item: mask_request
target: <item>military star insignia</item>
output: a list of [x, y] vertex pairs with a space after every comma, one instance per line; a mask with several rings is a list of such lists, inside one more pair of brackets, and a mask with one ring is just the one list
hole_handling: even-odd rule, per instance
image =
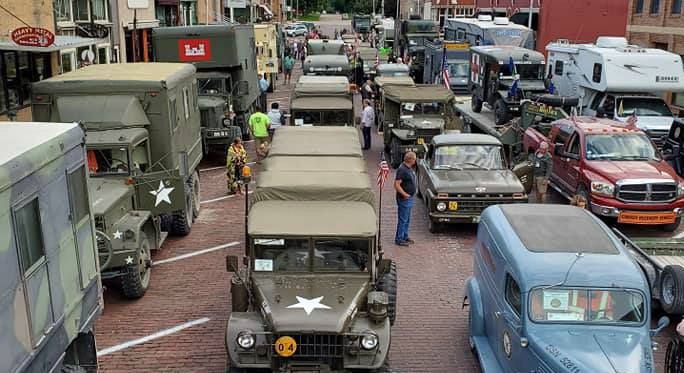
[[113, 235], [114, 239], [122, 239], [122, 231], [121, 233], [118, 229]]
[[134, 260], [131, 256], [127, 256], [129, 257], [125, 258], [125, 261], [127, 265], [133, 264]]
[[298, 303], [291, 305], [285, 308], [291, 309], [290, 308], [303, 308], [307, 315], [311, 314], [313, 310], [318, 309], [328, 309], [332, 308], [319, 302], [324, 298], [323, 296], [311, 299], [304, 298], [299, 296], [296, 296]]
[[150, 191], [148, 192], [156, 197], [155, 206], [156, 207], [163, 201], [167, 203], [171, 204], [171, 201], [169, 195], [175, 188], [168, 188], [164, 186], [163, 181], [160, 181], [158, 189]]

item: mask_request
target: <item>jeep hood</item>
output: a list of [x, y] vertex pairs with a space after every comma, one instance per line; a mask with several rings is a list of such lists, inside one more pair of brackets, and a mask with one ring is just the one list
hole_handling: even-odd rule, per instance
[[[474, 193], [483, 194], [501, 194], [524, 193], [524, 188], [517, 176], [510, 170], [437, 170], [430, 170], [430, 179], [437, 193], [466, 193], [470, 194]], [[485, 187], [485, 190], [480, 189]]]
[[404, 126], [410, 127], [416, 129], [425, 129], [442, 128], [444, 125], [444, 119], [438, 116], [417, 116], [415, 115], [410, 118], [401, 119]]
[[627, 179], [660, 179], [664, 181], [677, 181], [678, 177], [672, 168], [665, 161], [587, 161], [586, 164], [588, 169], [604, 178], [611, 183], [615, 183], [620, 180]]
[[262, 276], [258, 274], [254, 276], [254, 288], [263, 314], [275, 333], [290, 332], [313, 331], [319, 333], [342, 333], [352, 320], [365, 297], [369, 284], [368, 276], [307, 274], [277, 275], [270, 275]]
[[[545, 330], [543, 339], [535, 338], [534, 348], [546, 363], [550, 365], [552, 371], [561, 372], [569, 371], [566, 364], [572, 364], [582, 372], [621, 373], [650, 373], [655, 372], [650, 338], [647, 333], [642, 333], [638, 328], [612, 328], [608, 331], [603, 331], [601, 327], [591, 330], [569, 330], [563, 327], [556, 326]], [[616, 329], [627, 329], [620, 332]]]
[[88, 186], [92, 207], [92, 211], [94, 215], [104, 215], [112, 208], [122, 200], [127, 198], [131, 198], [133, 194], [133, 188], [125, 184], [123, 179], [113, 179], [90, 177]]

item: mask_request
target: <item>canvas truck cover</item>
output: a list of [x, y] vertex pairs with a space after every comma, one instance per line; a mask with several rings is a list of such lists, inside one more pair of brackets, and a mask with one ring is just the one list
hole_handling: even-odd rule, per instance
[[384, 94], [387, 99], [399, 102], [405, 101], [416, 102], [446, 102], [453, 100], [454, 96], [453, 92], [442, 85], [423, 85], [422, 84], [413, 86], [389, 85], [384, 88]]
[[264, 201], [255, 204], [250, 208], [248, 224], [248, 234], [252, 236], [269, 236], [273, 237], [292, 236], [361, 237], [374, 237], [377, 232], [377, 216], [372, 206], [364, 202], [334, 201]]
[[340, 40], [318, 39], [313, 39], [308, 41], [307, 50], [307, 55], [344, 55], [345, 49], [344, 41]]
[[295, 96], [299, 97], [302, 96], [312, 95], [316, 96], [321, 95], [332, 95], [351, 96], [348, 79], [343, 76], [312, 76], [302, 75], [299, 79], [295, 87]]
[[269, 157], [282, 156], [341, 156], [363, 158], [358, 132], [354, 127], [297, 127], [287, 126], [279, 128], [277, 133], [274, 137], [269, 153]]
[[254, 204], [263, 201], [348, 201], [365, 202], [371, 206], [375, 206], [375, 198], [368, 174], [356, 172], [324, 171], [268, 171], [260, 173], [256, 183], [256, 188], [251, 195], [250, 201]]
[[353, 110], [353, 103], [351, 98], [345, 97], [323, 97], [319, 96], [315, 97], [300, 97], [293, 99], [290, 106], [290, 110], [310, 110], [314, 111], [321, 110]]
[[150, 125], [150, 122], [140, 102], [135, 96], [129, 95], [115, 95], [111, 96], [101, 95], [89, 95], [87, 96], [61, 96], [56, 98], [56, 107], [59, 114], [59, 120], [66, 122], [81, 122], [85, 124], [88, 129], [90, 127], [98, 129], [145, 126]]
[[413, 80], [410, 76], [381, 76], [375, 78], [375, 82], [378, 86], [383, 87], [390, 85], [397, 85], [414, 86], [415, 84]]
[[268, 157], [262, 164], [262, 171], [305, 171], [352, 172], [367, 173], [365, 159], [353, 157], [336, 157], [332, 156], [328, 157], [286, 156], [278, 156], [274, 157]]

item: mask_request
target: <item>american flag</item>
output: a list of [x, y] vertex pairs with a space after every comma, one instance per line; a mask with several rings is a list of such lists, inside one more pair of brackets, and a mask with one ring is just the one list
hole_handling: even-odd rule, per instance
[[386, 181], [387, 181], [390, 171], [388, 163], [383, 159], [379, 164], [379, 167], [377, 177], [377, 184], [380, 189], [383, 189]]
[[447, 61], [447, 55], [446, 50], [443, 51], [442, 66], [442, 79], [443, 83], [447, 89], [450, 89], [449, 78], [449, 69]]

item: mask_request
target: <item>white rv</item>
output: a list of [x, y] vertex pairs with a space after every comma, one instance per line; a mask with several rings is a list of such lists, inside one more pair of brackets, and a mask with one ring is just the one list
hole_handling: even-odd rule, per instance
[[604, 115], [620, 121], [625, 121], [634, 113], [637, 118], [637, 126], [646, 131], [652, 139], [659, 141], [669, 130], [673, 120], [673, 115], [664, 100], [659, 96], [666, 92], [684, 91], [684, 69], [680, 55], [657, 49], [643, 48], [627, 44], [627, 39], [620, 37], [598, 37], [596, 44], [572, 44], [563, 40], [546, 45], [548, 53], [547, 74], [551, 79], [558, 94], [565, 96], [575, 96], [580, 98], [580, 110], [583, 115]]

